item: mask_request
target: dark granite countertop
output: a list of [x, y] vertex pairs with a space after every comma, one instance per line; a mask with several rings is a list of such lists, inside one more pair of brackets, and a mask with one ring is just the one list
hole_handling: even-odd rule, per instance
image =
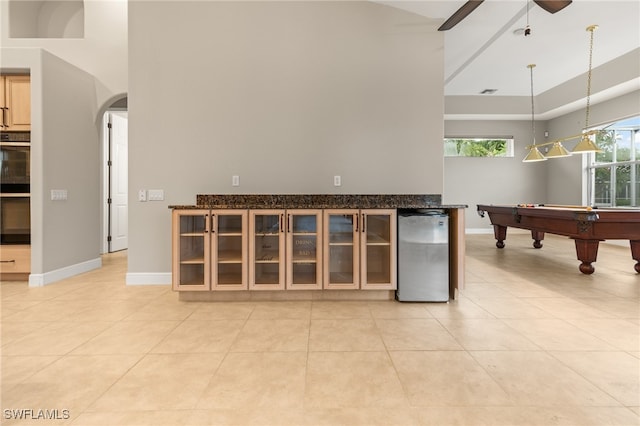
[[467, 205], [441, 205], [441, 194], [368, 194], [364, 195], [352, 194], [222, 194], [218, 195], [204, 194], [197, 194], [195, 205], [170, 205], [170, 209], [295, 209], [324, 209], [357, 208], [381, 209], [388, 208], [431, 208], [450, 209], [467, 208]]

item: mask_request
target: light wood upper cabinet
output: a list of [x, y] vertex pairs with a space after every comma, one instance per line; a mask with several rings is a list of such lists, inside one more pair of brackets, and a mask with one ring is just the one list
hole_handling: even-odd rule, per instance
[[30, 76], [20, 75], [7, 75], [0, 78], [0, 106], [2, 114], [0, 125], [2, 130], [15, 131], [30, 131], [31, 117]]

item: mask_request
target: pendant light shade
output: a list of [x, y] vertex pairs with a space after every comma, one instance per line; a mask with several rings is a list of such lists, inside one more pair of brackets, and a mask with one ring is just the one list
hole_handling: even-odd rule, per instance
[[547, 152], [546, 157], [551, 158], [553, 158], [566, 157], [571, 155], [571, 153], [567, 150], [565, 148], [560, 142], [555, 142], [550, 150]]
[[603, 152], [592, 140], [588, 135], [583, 135], [579, 143], [572, 149], [572, 153], [599, 153]]
[[530, 150], [528, 154], [522, 161], [525, 162], [529, 162], [546, 161], [547, 159], [539, 150], [537, 147], [533, 146]]

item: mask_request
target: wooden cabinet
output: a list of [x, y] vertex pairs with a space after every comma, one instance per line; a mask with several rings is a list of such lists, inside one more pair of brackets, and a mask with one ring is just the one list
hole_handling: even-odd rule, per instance
[[361, 210], [360, 254], [361, 276], [361, 289], [393, 290], [397, 289], [396, 273], [397, 251], [397, 215], [396, 210], [383, 210], [372, 209], [368, 210]]
[[173, 210], [173, 217], [173, 290], [206, 291], [211, 290], [210, 274], [211, 270], [210, 263], [211, 236], [210, 227], [210, 210]]
[[348, 209], [346, 210], [326, 210], [324, 216], [325, 227], [324, 264], [324, 289], [335, 289], [392, 290], [397, 288], [396, 277], [396, 231], [397, 227], [396, 216], [396, 211], [392, 209], [378, 209], [358, 210]]
[[176, 209], [173, 213], [173, 289], [181, 291], [252, 290], [310, 290], [337, 289], [392, 290], [396, 288], [396, 211], [379, 209], [363, 210], [352, 209], [338, 210], [305, 209], [223, 210]]
[[248, 286], [247, 267], [247, 210], [216, 210], [211, 212], [212, 231], [211, 235], [212, 243], [211, 251], [212, 255], [212, 290], [247, 290]]
[[312, 210], [295, 209], [291, 210], [250, 210], [250, 240], [249, 247], [250, 255], [249, 290], [318, 290], [322, 289], [322, 270], [321, 266], [322, 252], [321, 246], [322, 230], [322, 210]]
[[324, 289], [359, 289], [359, 223], [360, 219], [359, 210], [348, 209], [346, 210], [329, 210], [324, 212]]
[[250, 210], [249, 229], [250, 236], [249, 245], [250, 261], [249, 284], [249, 290], [283, 290], [285, 286], [285, 255], [284, 210]]
[[322, 290], [322, 210], [287, 210], [286, 215], [286, 290]]
[[246, 232], [247, 212], [243, 210], [173, 210], [173, 289], [181, 291], [240, 290], [247, 290], [246, 257]]
[[31, 122], [30, 76], [26, 75], [6, 75], [0, 77], [0, 107], [1, 113], [0, 130], [11, 131], [29, 131]]
[[27, 278], [30, 271], [31, 253], [30, 245], [0, 245], [0, 277], [4, 280], [23, 280]]

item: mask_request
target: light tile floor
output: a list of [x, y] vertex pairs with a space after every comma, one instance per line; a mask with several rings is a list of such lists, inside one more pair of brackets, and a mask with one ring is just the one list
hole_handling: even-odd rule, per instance
[[[572, 240], [548, 235], [541, 250], [532, 249], [529, 235], [512, 233], [504, 250], [496, 249], [491, 235], [467, 236], [467, 286], [460, 298], [447, 304], [349, 301], [239, 302], [183, 302], [166, 286], [125, 286], [126, 252], [104, 256], [103, 268], [41, 288], [28, 288], [25, 283], [5, 282], [1, 284], [2, 330], [2, 424], [143, 425], [332, 425], [640, 425], [640, 275], [635, 274], [629, 248], [601, 244], [595, 275], [587, 276], [579, 273]], [[68, 419], [17, 421], [11, 417], [30, 408], [33, 416], [46, 409]]]

